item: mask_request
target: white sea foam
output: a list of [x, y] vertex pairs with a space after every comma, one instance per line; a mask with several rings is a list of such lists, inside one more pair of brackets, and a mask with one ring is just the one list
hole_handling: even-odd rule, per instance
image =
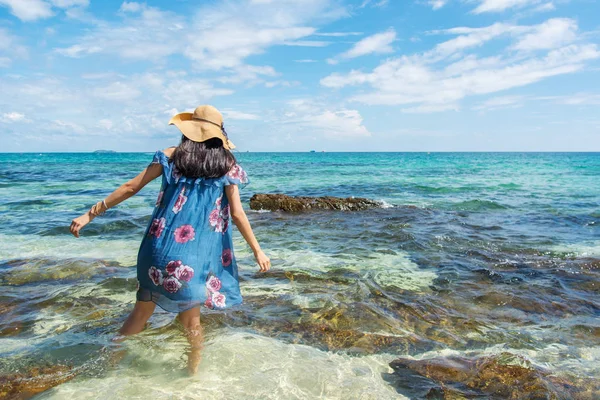
[[373, 253], [367, 258], [351, 254], [339, 255], [333, 255], [306, 250], [271, 249], [270, 254], [274, 268], [303, 270], [308, 273], [321, 272], [326, 272], [336, 268], [342, 268], [362, 274], [366, 278], [371, 277], [381, 286], [394, 286], [406, 290], [418, 291], [429, 287], [437, 277], [436, 273], [430, 270], [421, 268], [409, 259], [408, 254], [401, 252], [395, 254]]
[[555, 252], [571, 254], [578, 257], [600, 257], [600, 242], [596, 241], [591, 242], [585, 242], [574, 244], [562, 245], [554, 246], [550, 249]]
[[140, 244], [140, 240], [118, 240], [99, 237], [95, 238], [83, 237], [78, 239], [74, 237], [66, 236], [62, 237], [52, 236], [42, 237], [35, 235], [8, 235], [0, 234], [0, 259], [44, 257], [42, 258], [94, 258], [114, 261], [126, 266], [135, 265]]
[[221, 330], [206, 340], [199, 372], [193, 377], [185, 377], [182, 371], [185, 366], [185, 343], [181, 340], [169, 340], [159, 343], [148, 344], [148, 338], [137, 339], [125, 344], [130, 352], [116, 368], [101, 378], [83, 377], [59, 386], [44, 394], [39, 398], [52, 399], [72, 398], [85, 399], [126, 398], [185, 399], [199, 398], [206, 399], [314, 399], [318, 398], [337, 399], [403, 399], [390, 384], [382, 379], [382, 373], [392, 371], [388, 364], [395, 357], [388, 354], [356, 357], [319, 350], [309, 346], [297, 344], [289, 344], [260, 335], [230, 330]]

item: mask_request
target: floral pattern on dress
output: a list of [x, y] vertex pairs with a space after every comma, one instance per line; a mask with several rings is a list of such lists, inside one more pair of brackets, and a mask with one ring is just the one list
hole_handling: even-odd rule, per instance
[[219, 232], [224, 234], [228, 228], [230, 213], [229, 204], [221, 209], [222, 201], [222, 194], [215, 202], [215, 207], [209, 215], [209, 221], [210, 225], [214, 228], [215, 232]]
[[222, 283], [218, 277], [211, 273], [207, 276], [206, 285], [206, 295], [205, 306], [210, 309], [218, 308], [222, 308], [226, 307], [226, 298], [225, 294], [221, 293], [220, 290], [222, 287]]
[[149, 269], [148, 273], [150, 278], [154, 284], [154, 285], [158, 286], [162, 285], [163, 281], [163, 275], [161, 271], [154, 266], [153, 266]]
[[193, 241], [195, 238], [195, 233], [194, 229], [191, 225], [187, 224], [179, 227], [174, 231], [175, 241], [178, 243], [185, 243], [189, 241]]
[[171, 293], [175, 293], [181, 288], [182, 284], [177, 278], [173, 276], [168, 276], [170, 277], [165, 278], [163, 282], [163, 285], [164, 289]]
[[181, 210], [182, 209], [184, 204], [186, 203], [188, 198], [185, 194], [185, 187], [183, 187], [177, 198], [177, 199], [172, 209], [172, 211], [176, 214], [178, 214]]
[[239, 180], [241, 184], [242, 183], [247, 183], [248, 181], [247, 172], [242, 169], [240, 165], [236, 164], [230, 169], [230, 170], [227, 174], [227, 176], [233, 179]]
[[187, 265], [184, 265], [181, 260], [174, 260], [167, 263], [164, 271], [153, 266], [149, 270], [149, 275], [155, 286], [162, 286], [167, 291], [171, 293], [176, 293], [185, 284], [191, 281], [194, 275], [194, 269]]
[[159, 238], [163, 231], [166, 223], [166, 219], [163, 217], [161, 218], [157, 218], [152, 221], [152, 224], [149, 230], [149, 234], [154, 237]]
[[162, 201], [162, 199], [164, 195], [164, 191], [160, 191], [157, 198], [155, 205], [156, 206], [160, 206], [160, 205]]
[[231, 249], [224, 249], [221, 256], [221, 262], [224, 267], [230, 266], [232, 261], [232, 253]]

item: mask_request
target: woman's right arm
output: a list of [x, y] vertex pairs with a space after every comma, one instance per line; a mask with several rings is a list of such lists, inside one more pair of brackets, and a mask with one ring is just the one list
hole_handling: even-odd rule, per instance
[[267, 257], [261, 249], [259, 244], [254, 235], [248, 219], [244, 210], [240, 199], [238, 185], [231, 185], [225, 186], [225, 192], [229, 202], [231, 216], [233, 221], [248, 244], [251, 248], [258, 264], [260, 268], [260, 272], [265, 272], [269, 270], [271, 265], [269, 257]]

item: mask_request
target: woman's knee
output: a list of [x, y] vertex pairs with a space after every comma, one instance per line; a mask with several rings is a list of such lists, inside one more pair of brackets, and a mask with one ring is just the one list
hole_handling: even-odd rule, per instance
[[181, 323], [186, 331], [195, 330], [201, 330], [202, 328], [200, 322], [200, 310], [197, 308], [185, 311], [179, 314], [179, 318]]
[[149, 301], [150, 302], [142, 301], [137, 301], [134, 307], [133, 313], [137, 316], [136, 317], [148, 319], [153, 314], [156, 305], [153, 302]]

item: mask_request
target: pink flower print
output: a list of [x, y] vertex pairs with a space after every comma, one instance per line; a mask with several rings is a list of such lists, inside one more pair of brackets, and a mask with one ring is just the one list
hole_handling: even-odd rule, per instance
[[207, 308], [212, 309], [214, 308], [212, 301], [212, 299], [209, 295], [206, 300], [205, 303], [204, 303]]
[[232, 259], [232, 253], [231, 249], [224, 249], [222, 253], [221, 258], [222, 265], [226, 267], [230, 265], [231, 265]]
[[212, 275], [206, 282], [206, 287], [212, 292], [218, 292], [220, 289], [222, 285], [221, 286], [221, 281], [216, 276]]
[[192, 226], [192, 225], [187, 224], [179, 227], [174, 231], [175, 241], [178, 243], [185, 243], [189, 241], [194, 240], [195, 236], [195, 232]]
[[187, 201], [188, 197], [186, 196], [185, 195], [185, 188], [184, 186], [179, 194], [177, 199], [172, 209], [172, 211], [176, 214], [181, 210], [183, 206]]
[[154, 219], [150, 228], [149, 233], [151, 235], [155, 236], [156, 238], [160, 237], [165, 226], [166, 220], [163, 216], [162, 218], [158, 219]]
[[233, 179], [239, 180], [242, 184], [247, 182], [247, 173], [237, 164], [235, 164], [230, 170], [227, 175], [229, 177]]
[[155, 205], [158, 206], [161, 204], [164, 193], [164, 191], [160, 191], [157, 198], [156, 203]]
[[182, 175], [178, 169], [174, 166], [173, 165], [172, 174], [172, 175], [175, 180], [175, 182], [178, 182]]
[[216, 208], [212, 210], [209, 216], [209, 222], [216, 232], [225, 232], [228, 226], [229, 212], [229, 207], [228, 205], [221, 209], [222, 201], [222, 195], [215, 201]]
[[176, 261], [171, 261], [167, 264], [166, 269], [166, 273], [167, 271], [168, 275], [174, 275], [177, 268], [181, 266], [182, 265], [182, 261], [178, 260]]
[[153, 283], [157, 286], [163, 284], [163, 276], [161, 271], [152, 265], [149, 270], [149, 276]]
[[209, 217], [209, 221], [212, 226], [216, 226], [220, 218], [220, 214], [219, 209], [213, 209], [210, 214]]
[[188, 282], [193, 278], [194, 274], [194, 270], [190, 267], [186, 265], [180, 265], [175, 271], [174, 275], [178, 280]]
[[220, 308], [225, 307], [226, 303], [225, 304], [226, 297], [225, 295], [219, 292], [213, 292], [211, 296], [211, 300], [214, 305], [215, 306]]
[[168, 292], [173, 293], [177, 292], [181, 287], [182, 285], [180, 281], [176, 278], [174, 276], [170, 276], [163, 280], [163, 288], [168, 291]]
[[215, 231], [218, 232], [224, 232], [225, 228], [225, 221], [221, 218], [219, 216], [219, 218], [216, 225], [215, 226]]

